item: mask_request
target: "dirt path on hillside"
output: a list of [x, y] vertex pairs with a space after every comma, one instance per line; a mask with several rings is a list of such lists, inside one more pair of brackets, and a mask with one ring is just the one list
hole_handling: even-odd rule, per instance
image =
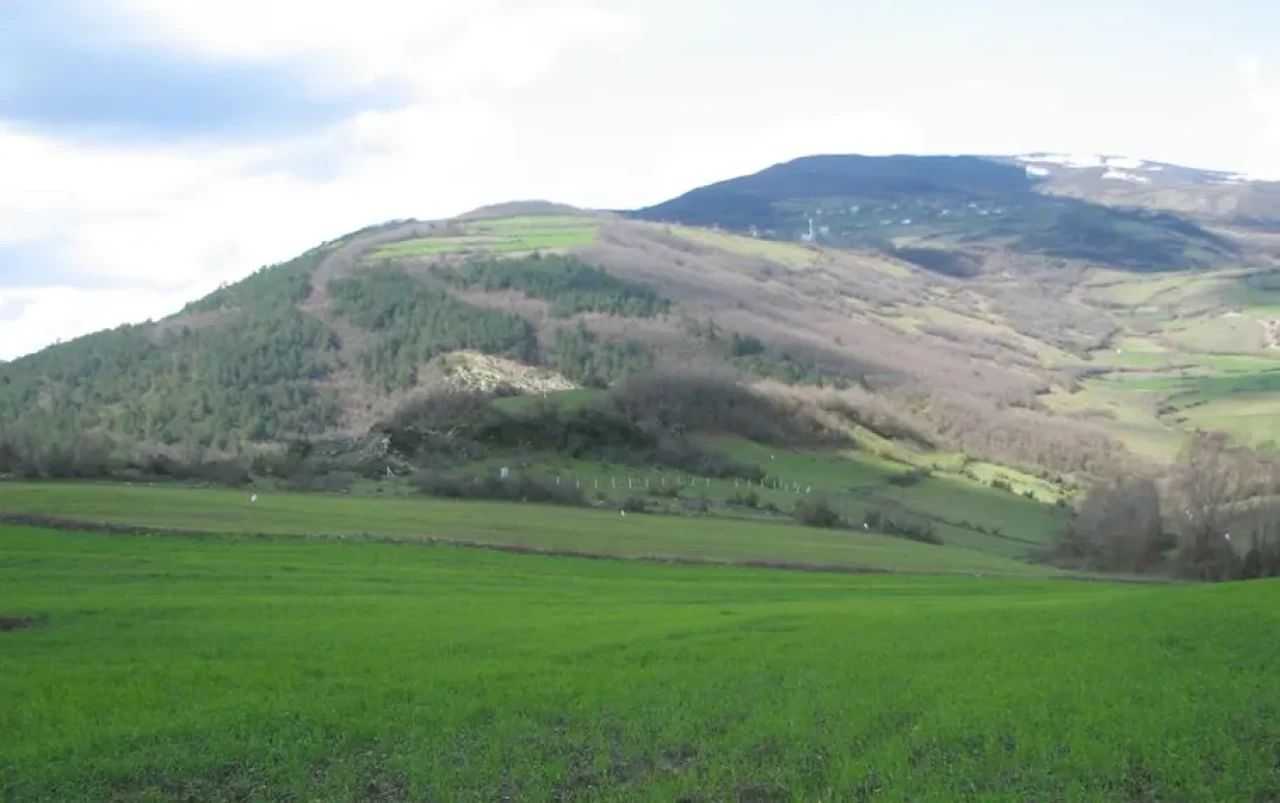
[[311, 278], [312, 290], [307, 299], [297, 305], [300, 311], [323, 322], [336, 333], [339, 344], [336, 367], [316, 385], [335, 394], [344, 412], [337, 434], [350, 436], [363, 433], [395, 404], [397, 399], [377, 392], [363, 379], [357, 358], [368, 339], [368, 332], [333, 313], [329, 284], [332, 280], [353, 274], [359, 269], [362, 259], [372, 250], [394, 242], [429, 235], [433, 230], [433, 223], [411, 223], [359, 238], [336, 249], [318, 265]]

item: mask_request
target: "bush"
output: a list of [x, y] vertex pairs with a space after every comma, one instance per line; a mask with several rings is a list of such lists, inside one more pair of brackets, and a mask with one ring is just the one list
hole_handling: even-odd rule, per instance
[[908, 487], [916, 485], [932, 476], [931, 472], [928, 468], [918, 467], [905, 472], [894, 475], [888, 478], [888, 482], [892, 485], [900, 487]]
[[676, 499], [680, 497], [681, 493], [681, 489], [674, 485], [669, 487], [657, 486], [650, 488], [647, 492], [650, 496], [671, 499]]
[[648, 504], [643, 498], [632, 496], [624, 499], [619, 509], [625, 512], [632, 513], [643, 513], [648, 512]]
[[759, 494], [754, 491], [751, 491], [745, 494], [735, 494], [727, 500], [729, 504], [753, 509], [757, 509], [760, 505], [760, 499]]
[[924, 518], [898, 512], [890, 513], [880, 509], [872, 509], [865, 514], [863, 524], [865, 529], [929, 544], [939, 545], [943, 543], [932, 521]]
[[417, 492], [425, 495], [449, 498], [483, 499], [581, 506], [588, 504], [582, 489], [559, 485], [549, 481], [523, 475], [503, 479], [493, 475], [481, 478], [466, 478], [446, 475], [429, 471], [418, 471], [410, 477], [409, 483]]
[[792, 515], [796, 521], [804, 526], [830, 528], [842, 526], [844, 522], [841, 516], [832, 506], [827, 498], [822, 495], [815, 495], [803, 499], [797, 502]]

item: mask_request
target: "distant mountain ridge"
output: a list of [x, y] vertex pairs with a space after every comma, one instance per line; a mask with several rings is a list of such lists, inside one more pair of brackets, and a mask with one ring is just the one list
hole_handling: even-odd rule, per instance
[[1035, 163], [970, 156], [899, 156], [819, 155], [774, 165], [756, 173], [711, 184], [632, 214], [640, 219], [719, 227], [784, 240], [812, 240], [839, 247], [877, 247], [890, 251], [904, 242], [950, 248], [993, 241], [1018, 252], [1068, 260], [1079, 260], [1132, 270], [1156, 271], [1213, 266], [1238, 255], [1238, 246], [1195, 222], [1158, 208], [1125, 208], [1093, 202], [1078, 192], [1052, 192], [1054, 172]]

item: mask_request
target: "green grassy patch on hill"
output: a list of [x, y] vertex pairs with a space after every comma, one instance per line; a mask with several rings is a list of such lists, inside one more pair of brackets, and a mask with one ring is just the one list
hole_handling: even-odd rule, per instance
[[793, 268], [807, 268], [815, 264], [821, 255], [819, 250], [795, 243], [751, 237], [718, 230], [685, 226], [671, 226], [669, 231], [684, 239], [724, 251], [765, 259], [780, 265]]
[[146, 538], [0, 527], [0, 615], [30, 615], [33, 626], [0, 634], [0, 782], [6, 798], [27, 801], [116, 800], [694, 800], [1268, 800], [1280, 797], [1275, 748], [1279, 742], [1280, 583], [1191, 587], [1148, 587], [1017, 580], [833, 575], [504, 555], [440, 547], [235, 539]]
[[1043, 575], [1054, 570], [970, 550], [924, 544], [883, 535], [711, 517], [620, 516], [617, 509], [587, 509], [525, 504], [421, 499], [382, 499], [339, 495], [263, 493], [255, 504], [247, 492], [168, 486], [0, 483], [0, 512], [62, 516], [78, 520], [196, 531], [301, 535], [327, 537], [372, 535], [411, 542], [437, 538], [478, 544], [576, 552], [632, 558], [657, 557], [725, 562], [766, 561], [887, 570], [937, 572], [984, 572], [1014, 575]]
[[595, 240], [600, 222], [595, 218], [572, 216], [527, 216], [502, 219], [456, 222], [451, 226], [456, 233], [401, 241], [376, 250], [369, 257], [370, 261], [435, 256], [457, 253], [500, 254], [540, 251], [553, 251], [587, 244]]

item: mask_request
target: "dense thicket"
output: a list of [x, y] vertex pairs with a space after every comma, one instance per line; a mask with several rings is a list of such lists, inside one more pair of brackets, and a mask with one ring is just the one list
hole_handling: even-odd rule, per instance
[[912, 415], [934, 433], [934, 440], [978, 457], [1033, 472], [1061, 475], [1114, 476], [1128, 469], [1133, 459], [1121, 443], [1106, 433], [1083, 422], [1003, 405], [970, 396], [956, 394], [947, 396], [936, 395], [911, 403]]
[[619, 278], [573, 256], [535, 254], [516, 258], [475, 260], [453, 269], [441, 271], [437, 274], [456, 287], [483, 289], [487, 291], [512, 290], [549, 302], [553, 314], [564, 316], [585, 312], [600, 312], [629, 317], [650, 317], [669, 311], [670, 303], [647, 286]]
[[484, 458], [493, 453], [520, 455], [552, 452], [561, 456], [626, 464], [668, 466], [704, 476], [736, 476], [759, 480], [764, 475], [758, 467], [737, 463], [688, 437], [698, 426], [664, 427], [653, 419], [630, 416], [611, 394], [599, 403], [570, 408], [540, 401], [511, 411], [492, 405], [492, 395], [451, 391], [429, 395], [409, 402], [375, 430], [384, 438], [390, 452], [404, 457], [416, 465], [434, 468], [451, 461], [466, 462]]
[[529, 361], [536, 359], [537, 343], [531, 324], [514, 314], [483, 308], [461, 301], [444, 290], [430, 286], [391, 266], [380, 266], [356, 276], [333, 280], [329, 285], [335, 311], [371, 332], [373, 337], [360, 353], [360, 363], [367, 379], [386, 389], [410, 387], [417, 381], [418, 367], [439, 353], [467, 349]]
[[714, 377], [673, 374], [660, 374], [627, 378], [616, 384], [601, 403], [641, 426], [655, 430], [677, 434], [700, 433], [734, 434], [762, 443], [786, 444], [794, 446], [838, 443], [844, 441], [844, 436], [825, 426], [798, 401], [756, 392], [730, 381]]
[[653, 355], [644, 344], [635, 340], [599, 340], [580, 322], [576, 325], [558, 329], [547, 354], [547, 365], [572, 380], [587, 387], [605, 387], [619, 379], [648, 371], [653, 365]]

